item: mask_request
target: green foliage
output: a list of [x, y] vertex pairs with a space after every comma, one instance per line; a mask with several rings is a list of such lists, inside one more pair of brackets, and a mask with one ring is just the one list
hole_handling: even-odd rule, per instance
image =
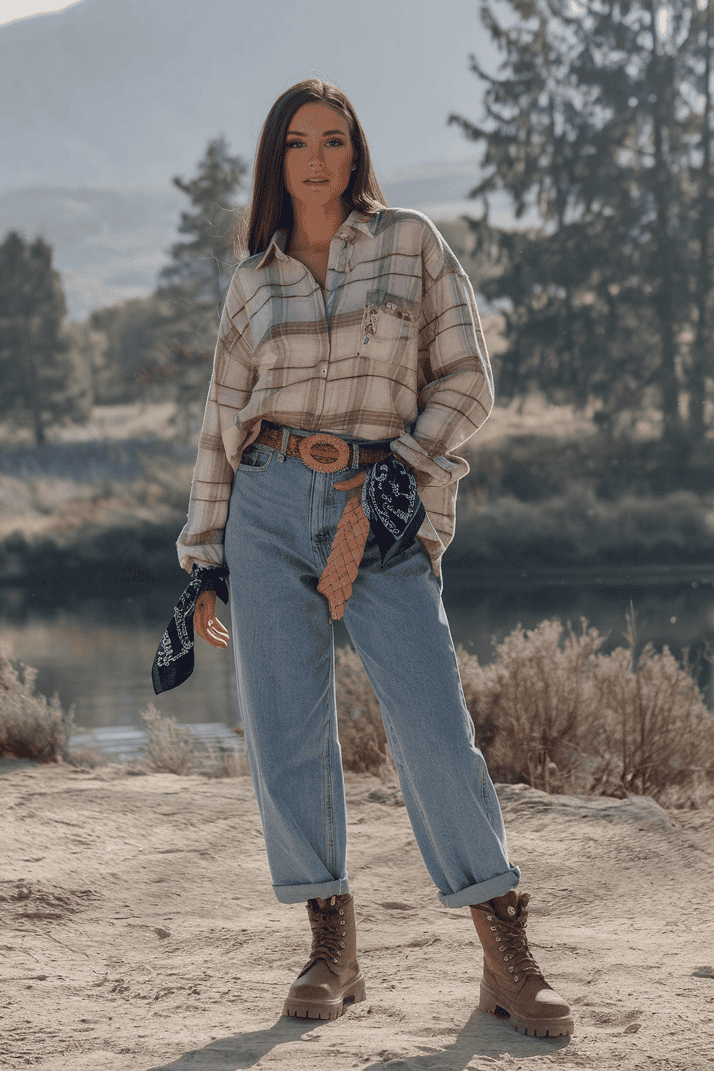
[[466, 502], [459, 506], [459, 520], [456, 537], [446, 553], [447, 568], [478, 568], [499, 566], [507, 568], [561, 568], [634, 565], [670, 565], [710, 563], [714, 553], [713, 500], [686, 490], [655, 497], [629, 494], [612, 501], [598, 499], [593, 490], [582, 481], [573, 481], [563, 492], [536, 502], [523, 502], [509, 495], [485, 506]]
[[[704, 24], [711, 14], [686, 0], [669, 4], [666, 34], [652, 0], [590, 0], [571, 8], [552, 0], [506, 0], [510, 11], [502, 18], [488, 0], [481, 0], [481, 20], [504, 57], [498, 77], [489, 77], [472, 56], [472, 69], [486, 84], [482, 125], [451, 115], [469, 138], [484, 143], [485, 179], [470, 193], [484, 204], [483, 217], [471, 221], [477, 251], [486, 252], [498, 272], [480, 288], [490, 300], [503, 302], [508, 348], [501, 358], [500, 392], [510, 397], [537, 385], [551, 400], [584, 403], [599, 398], [607, 414], [638, 407], [650, 386], [657, 387], [667, 437], [680, 435], [680, 400], [690, 393], [690, 425], [703, 405], [703, 384], [696, 381], [691, 345], [693, 324], [704, 325], [712, 301], [700, 302], [701, 270], [710, 271], [706, 242], [711, 222], [709, 207], [710, 170], [703, 168], [702, 146], [708, 145], [709, 65], [712, 42]], [[542, 224], [514, 234], [489, 225], [489, 194], [504, 190], [512, 199], [517, 216], [535, 208]]]
[[52, 249], [41, 237], [28, 244], [17, 232], [10, 232], [0, 247], [0, 418], [15, 427], [31, 429], [37, 444], [46, 442], [48, 428], [76, 423], [86, 423], [90, 416], [92, 400], [90, 378], [81, 353], [62, 330], [66, 309], [59, 272], [52, 268]]

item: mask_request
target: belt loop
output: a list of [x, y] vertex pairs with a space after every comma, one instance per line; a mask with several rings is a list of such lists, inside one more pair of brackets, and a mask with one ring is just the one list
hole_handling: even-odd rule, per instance
[[353, 457], [352, 468], [359, 468], [359, 443], [352, 443], [353, 451]]
[[284, 462], [287, 451], [288, 444], [290, 433], [289, 427], [282, 427], [282, 438], [280, 450], [276, 457], [279, 462]]

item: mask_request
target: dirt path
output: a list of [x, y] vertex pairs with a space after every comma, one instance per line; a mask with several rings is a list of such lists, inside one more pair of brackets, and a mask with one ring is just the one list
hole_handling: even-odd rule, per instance
[[360, 964], [367, 978], [367, 1000], [333, 1022], [319, 1023], [281, 1018], [282, 1001], [310, 946], [305, 907], [278, 905], [271, 890], [257, 809], [249, 778], [215, 781], [166, 775], [126, 776], [118, 766], [89, 771], [7, 762], [0, 764], [2, 811], [0, 906], [0, 1068], [34, 1067], [55, 1071], [221, 1071], [253, 1067], [293, 1071], [340, 1071], [389, 1067], [413, 1071], [565, 1067], [656, 1071], [712, 1069], [714, 1058], [714, 943], [710, 889], [714, 875], [714, 811], [664, 812], [650, 801], [549, 797], [521, 786], [499, 786], [509, 837], [509, 854], [523, 872], [521, 888], [532, 893], [529, 928], [532, 949], [549, 980], [573, 1005], [577, 1031], [572, 1039], [529, 1039], [477, 1009], [480, 956], [468, 910], [448, 911], [437, 900], [397, 795], [372, 777], [348, 776], [351, 891], [355, 894]]

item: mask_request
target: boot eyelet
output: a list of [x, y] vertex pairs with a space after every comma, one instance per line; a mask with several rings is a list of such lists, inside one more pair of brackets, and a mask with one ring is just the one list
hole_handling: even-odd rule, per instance
[[344, 915], [344, 911], [341, 907], [339, 910], [339, 914], [342, 915]]
[[509, 972], [513, 972], [514, 968], [512, 966], [508, 968], [509, 970]]
[[491, 915], [487, 915], [486, 918], [488, 922], [493, 921], [493, 916]]
[[497, 929], [497, 927], [495, 926], [491, 926], [490, 929], [492, 931], [496, 931]]
[[333, 962], [337, 963], [338, 961], [336, 957], [335, 959], [334, 957]]
[[517, 982], [519, 980], [518, 975], [515, 975], [513, 980]]

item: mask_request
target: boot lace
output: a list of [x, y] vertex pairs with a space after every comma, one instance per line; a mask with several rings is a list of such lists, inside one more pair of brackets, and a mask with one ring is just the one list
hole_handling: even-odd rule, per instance
[[498, 951], [503, 954], [503, 960], [509, 964], [509, 972], [514, 974], [514, 981], [518, 982], [521, 975], [529, 973], [545, 980], [529, 948], [525, 928], [528, 914], [527, 910], [522, 909], [520, 916], [511, 920], [503, 920], [498, 915], [487, 914], [486, 919], [491, 925], [491, 930], [496, 932], [497, 938], [502, 942]]
[[344, 909], [335, 905], [336, 899], [333, 895], [323, 908], [316, 899], [310, 900], [310, 920], [313, 937], [310, 955], [311, 959], [324, 958], [330, 962], [339, 963], [343, 951], [346, 946], [345, 938], [346, 934]]

